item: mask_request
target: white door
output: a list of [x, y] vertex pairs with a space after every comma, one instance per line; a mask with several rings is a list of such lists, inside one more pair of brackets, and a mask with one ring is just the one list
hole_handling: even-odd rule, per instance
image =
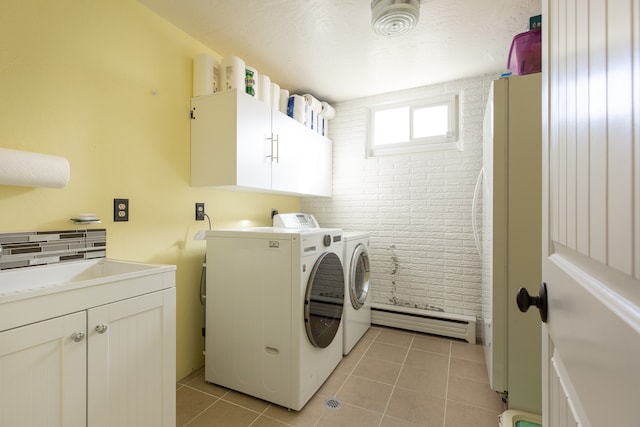
[[545, 0], [543, 8], [544, 35], [543, 98], [543, 280], [548, 286], [548, 322], [543, 328], [543, 413], [545, 426], [640, 426], [640, 141], [640, 0]]
[[271, 178], [274, 152], [273, 151], [272, 136], [271, 107], [255, 98], [239, 92], [237, 96], [236, 140], [231, 142], [236, 144], [237, 166], [237, 185], [263, 189], [272, 189], [272, 184]]
[[271, 180], [271, 188], [278, 191], [299, 192], [305, 190], [305, 175], [310, 172], [305, 164], [301, 163], [309, 145], [307, 138], [305, 126], [278, 111], [272, 110], [272, 139], [273, 137]]
[[86, 314], [85, 311], [5, 331], [0, 333], [0, 426], [25, 427], [31, 426], [72, 427], [86, 426], [86, 408], [85, 404], [86, 388]]
[[91, 309], [88, 313], [87, 419], [90, 426], [95, 427], [105, 426], [164, 427], [175, 426], [175, 287]]

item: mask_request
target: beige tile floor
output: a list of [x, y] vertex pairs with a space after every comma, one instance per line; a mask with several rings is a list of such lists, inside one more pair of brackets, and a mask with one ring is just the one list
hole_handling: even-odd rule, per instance
[[[457, 340], [388, 328], [373, 326], [350, 353], [345, 357], [322, 387], [300, 412], [292, 411], [256, 398], [205, 382], [203, 368], [177, 383], [177, 426], [208, 426], [255, 427], [288, 426], [402, 427], [423, 426], [454, 427], [497, 427], [498, 415], [505, 410], [498, 395], [489, 388], [482, 347]], [[337, 409], [327, 408], [323, 403], [330, 398], [338, 400], [342, 405]]]

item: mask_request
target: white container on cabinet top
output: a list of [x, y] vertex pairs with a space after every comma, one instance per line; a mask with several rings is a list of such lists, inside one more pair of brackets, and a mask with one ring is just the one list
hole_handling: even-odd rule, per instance
[[220, 93], [193, 98], [191, 102], [191, 185], [213, 187], [226, 189], [277, 193], [304, 196], [331, 196], [332, 145], [330, 140], [314, 132], [280, 112], [238, 90], [231, 90]]

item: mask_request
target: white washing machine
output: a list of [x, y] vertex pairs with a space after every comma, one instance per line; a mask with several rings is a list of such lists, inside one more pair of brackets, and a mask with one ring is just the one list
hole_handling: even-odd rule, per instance
[[343, 320], [343, 354], [347, 355], [371, 326], [371, 305], [369, 292], [370, 280], [370, 267], [369, 252], [370, 236], [368, 232], [343, 231], [344, 253], [345, 297]]
[[[370, 267], [369, 248], [370, 236], [369, 232], [351, 231], [343, 231], [344, 254], [343, 259], [345, 283], [345, 298], [343, 318], [343, 354], [347, 355], [371, 326], [371, 305], [369, 293], [370, 277]], [[319, 224], [313, 215], [302, 213], [285, 213], [275, 215], [273, 219], [273, 227], [280, 227], [302, 229], [319, 228]]]
[[343, 250], [342, 231], [338, 229], [292, 229], [263, 227], [233, 230], [215, 230], [207, 232], [207, 243], [205, 380], [295, 410], [300, 410], [315, 393], [342, 359], [342, 319], [344, 300]]

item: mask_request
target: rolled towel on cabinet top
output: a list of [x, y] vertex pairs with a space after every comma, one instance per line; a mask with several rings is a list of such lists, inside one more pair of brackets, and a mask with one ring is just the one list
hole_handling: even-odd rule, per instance
[[289, 91], [285, 89], [280, 89], [279, 105], [279, 109], [283, 114], [287, 114], [288, 105], [289, 99]]
[[258, 78], [258, 98], [267, 105], [271, 107], [271, 82], [269, 77], [264, 74], [260, 74]]
[[321, 111], [322, 107], [321, 102], [311, 95], [306, 93], [304, 96], [307, 108], [306, 115], [306, 126], [314, 130], [318, 131], [318, 116]]
[[328, 124], [329, 120], [335, 118], [336, 113], [334, 108], [326, 102], [321, 102], [321, 106], [322, 106], [319, 119], [319, 128], [320, 133], [324, 136], [328, 136]]
[[194, 59], [193, 66], [193, 97], [211, 94], [219, 91], [220, 84], [219, 81], [219, 73], [220, 65], [217, 59], [210, 55], [206, 54], [200, 54]]
[[290, 96], [288, 100], [287, 115], [291, 117], [306, 126], [306, 118], [307, 116], [306, 111], [307, 107], [306, 102], [303, 96], [297, 95], [295, 94]]
[[271, 82], [271, 108], [274, 110], [280, 110], [280, 87], [277, 83]]
[[230, 57], [226, 57], [221, 61], [220, 70], [220, 76], [221, 90], [227, 90], [236, 88], [244, 90], [245, 88], [245, 75], [246, 71], [245, 66], [245, 62], [237, 56], [232, 56]]

